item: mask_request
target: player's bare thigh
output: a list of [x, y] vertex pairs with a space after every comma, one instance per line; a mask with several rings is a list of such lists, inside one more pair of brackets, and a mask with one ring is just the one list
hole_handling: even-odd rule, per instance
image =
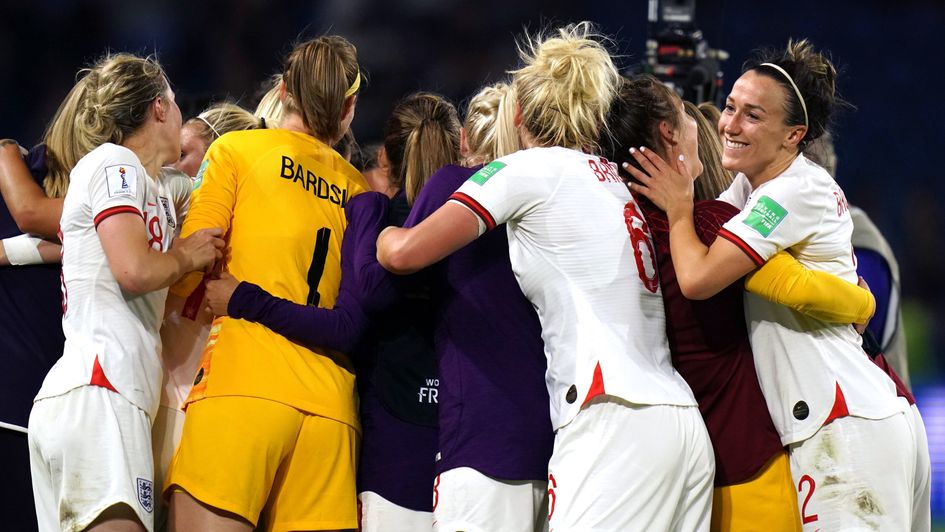
[[125, 504], [116, 504], [103, 511], [85, 530], [88, 532], [146, 532], [146, 528], [140, 521], [133, 509]]

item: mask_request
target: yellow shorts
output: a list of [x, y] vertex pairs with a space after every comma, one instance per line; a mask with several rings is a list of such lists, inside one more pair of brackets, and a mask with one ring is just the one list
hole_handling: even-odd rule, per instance
[[794, 488], [787, 452], [781, 451], [770, 460], [762, 470], [750, 479], [742, 483], [714, 489], [711, 527], [711, 531], [737, 532], [763, 530], [767, 532], [793, 532], [802, 530], [797, 503], [797, 494]]
[[241, 516], [256, 526], [265, 509], [265, 529], [270, 531], [295, 530], [342, 529], [357, 528], [357, 504], [355, 471], [359, 440], [358, 432], [348, 425], [328, 418], [306, 414], [282, 403], [253, 397], [226, 396], [206, 398], [190, 404], [186, 414], [181, 441], [171, 464], [165, 486], [165, 498], [174, 490], [183, 490], [202, 503]]

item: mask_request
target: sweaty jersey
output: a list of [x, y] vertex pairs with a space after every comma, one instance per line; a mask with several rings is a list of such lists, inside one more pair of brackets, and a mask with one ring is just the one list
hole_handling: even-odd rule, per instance
[[[751, 294], [746, 294], [746, 313], [757, 372], [771, 416], [785, 445], [806, 440], [830, 419], [847, 414], [881, 420], [902, 410], [893, 382], [869, 360], [862, 348], [859, 336], [851, 326], [825, 323]], [[852, 283], [857, 281], [851, 238], [853, 227], [847, 203], [841, 189], [827, 172], [800, 154], [784, 173], [754, 189], [744, 174], [739, 174], [720, 199], [743, 209], [718, 233], [740, 248], [759, 266], [780, 250], [788, 250], [804, 267], [830, 273]]]
[[70, 174], [70, 187], [64, 201], [60, 230], [62, 245], [63, 330], [66, 338], [63, 355], [49, 372], [36, 399], [56, 396], [83, 385], [98, 385], [116, 391], [153, 418], [159, 403], [162, 380], [159, 332], [167, 289], [136, 295], [125, 292], [113, 275], [97, 232], [97, 226], [111, 215], [127, 213], [142, 217], [149, 244], [156, 251], [167, 252], [179, 221], [177, 207], [186, 204], [190, 182], [171, 177], [150, 178], [132, 150], [108, 142], [81, 158]]
[[[182, 231], [184, 237], [201, 228], [221, 227], [226, 231], [230, 253], [225, 268], [237, 278], [256, 284], [271, 294], [297, 303], [329, 308], [334, 304], [340, 281], [340, 252], [342, 236], [347, 224], [344, 208], [350, 198], [368, 189], [360, 173], [332, 149], [309, 135], [286, 130], [252, 130], [229, 133], [212, 143], [196, 179], [192, 208]], [[354, 426], [358, 425], [353, 371], [347, 356], [325, 349], [309, 350], [256, 323], [224, 317], [215, 320], [187, 403], [209, 396], [243, 395], [273, 400]]]
[[480, 219], [480, 233], [506, 222], [512, 268], [524, 295], [535, 305], [540, 320], [548, 365], [546, 379], [551, 405], [551, 422], [556, 429], [568, 424], [589, 399], [604, 393], [638, 404], [697, 405], [690, 389], [671, 364], [665, 329], [665, 317], [651, 235], [638, 207], [618, 175], [616, 165], [601, 158], [561, 147], [531, 148], [496, 160], [472, 176], [450, 199], [469, 207]]

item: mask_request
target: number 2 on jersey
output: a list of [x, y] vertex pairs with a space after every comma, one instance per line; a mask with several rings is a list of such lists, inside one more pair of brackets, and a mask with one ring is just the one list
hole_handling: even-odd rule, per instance
[[807, 506], [814, 493], [816, 485], [814, 479], [808, 475], [803, 475], [798, 484], [798, 492], [802, 494], [805, 483], [809, 485], [810, 489], [805, 498], [801, 510], [801, 515], [803, 524], [807, 524], [818, 521], [819, 517], [818, 514], [807, 515]]
[[322, 227], [317, 231], [312, 261], [307, 276], [307, 283], [310, 289], [307, 299], [307, 305], [318, 306], [320, 299], [320, 295], [318, 291], [319, 284], [324, 271], [330, 242], [331, 228]]

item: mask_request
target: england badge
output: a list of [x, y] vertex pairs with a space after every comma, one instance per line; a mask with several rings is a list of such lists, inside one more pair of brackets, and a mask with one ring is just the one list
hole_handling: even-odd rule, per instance
[[153, 496], [153, 485], [151, 480], [137, 478], [137, 494], [138, 500], [142, 507], [150, 514], [153, 510], [154, 501]]

